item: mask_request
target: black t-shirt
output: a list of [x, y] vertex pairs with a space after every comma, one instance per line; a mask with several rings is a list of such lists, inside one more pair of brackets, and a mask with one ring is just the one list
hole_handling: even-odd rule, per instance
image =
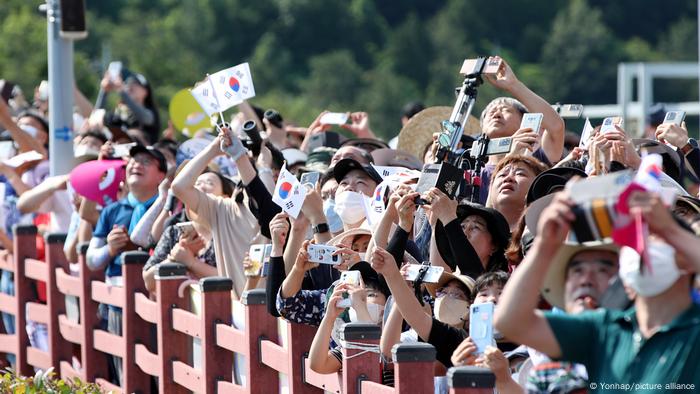
[[468, 334], [465, 330], [452, 327], [432, 317], [432, 323], [429, 338], [427, 342], [435, 347], [436, 351], [436, 359], [440, 362], [447, 368], [452, 367], [451, 356], [460, 343], [468, 337]]

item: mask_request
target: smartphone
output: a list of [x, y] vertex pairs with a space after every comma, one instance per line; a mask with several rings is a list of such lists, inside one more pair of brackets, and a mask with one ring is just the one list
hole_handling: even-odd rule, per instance
[[469, 335], [477, 347], [477, 354], [483, 354], [487, 346], [491, 346], [493, 344], [494, 336], [493, 321], [494, 309], [494, 304], [489, 302], [490, 303], [476, 304], [471, 304], [470, 310]]
[[265, 244], [252, 244], [249, 250], [249, 257], [250, 267], [244, 268], [244, 275], [250, 277], [255, 276], [259, 276], [261, 273], [264, 257]]
[[583, 105], [579, 104], [566, 104], [559, 107], [559, 115], [563, 118], [580, 118], [583, 113]]
[[495, 57], [489, 57], [486, 61], [486, 63], [483, 69], [482, 74], [493, 75], [497, 74], [499, 70], [501, 67], [502, 62], [503, 62], [501, 58]]
[[263, 255], [262, 267], [261, 269], [260, 276], [262, 277], [266, 277], [269, 275], [270, 263], [271, 252], [272, 248], [272, 244], [265, 244]]
[[308, 247], [309, 261], [316, 263], [336, 265], [341, 263], [341, 256], [332, 254], [338, 249], [332, 246], [326, 245], [310, 244]]
[[60, 19], [61, 23], [60, 34], [61, 38], [74, 39], [81, 39], [87, 37], [85, 6], [85, 0], [60, 0]]
[[350, 271], [345, 271], [341, 273], [340, 282], [343, 283], [349, 284], [355, 286], [359, 286], [361, 283], [361, 275], [359, 271], [353, 270], [348, 270]]
[[330, 112], [323, 115], [320, 120], [320, 124], [334, 124], [341, 125], [346, 123], [349, 117], [349, 113], [342, 113]]
[[190, 221], [177, 223], [176, 222], [175, 227], [180, 229], [182, 233], [189, 233], [194, 232], [196, 231], [194, 227], [193, 222]]
[[523, 115], [522, 120], [520, 125], [520, 129], [529, 128], [536, 133], [540, 134], [540, 130], [541, 124], [543, 117], [543, 113], [527, 113]]
[[677, 126], [681, 126], [682, 121], [683, 122], [686, 115], [685, 111], [670, 111], [668, 112], [667, 112], [663, 121], [664, 124], [673, 123], [671, 124], [676, 124]]
[[421, 264], [409, 264], [406, 269], [405, 274], [405, 279], [409, 281], [415, 281], [419, 275], [420, 269], [427, 266], [427, 271], [423, 279], [423, 283], [437, 283], [439, 280], [444, 270], [444, 267], [438, 266], [432, 266]]
[[0, 161], [8, 160], [14, 156], [16, 152], [13, 141], [0, 141]]
[[624, 128], [624, 119], [618, 116], [616, 117], [608, 117], [604, 119], [600, 131], [601, 134], [606, 134], [615, 131], [615, 126], [618, 126], [620, 128]]
[[313, 171], [311, 172], [306, 172], [301, 175], [300, 179], [300, 183], [303, 185], [309, 184], [314, 188], [316, 187], [319, 181], [320, 177], [320, 173], [318, 172]]
[[108, 68], [108, 72], [109, 78], [112, 82], [117, 81], [121, 76], [123, 66], [121, 61], [114, 61], [109, 64]]
[[5, 80], [0, 80], [0, 85], [2, 86], [0, 89], [0, 95], [7, 104], [12, 97], [12, 95], [15, 85], [15, 84], [9, 81]]
[[121, 158], [124, 157], [128, 156], [131, 148], [137, 145], [136, 143], [128, 143], [124, 144], [117, 144], [113, 145], [113, 151], [114, 149], [113, 157]]
[[39, 99], [43, 101], [48, 101], [49, 97], [49, 85], [47, 80], [42, 80], [38, 88]]

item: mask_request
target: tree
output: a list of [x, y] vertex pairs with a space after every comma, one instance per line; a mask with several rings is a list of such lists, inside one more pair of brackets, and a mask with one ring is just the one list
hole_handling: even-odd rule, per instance
[[621, 57], [619, 43], [602, 21], [602, 14], [600, 10], [588, 6], [586, 0], [573, 0], [567, 8], [561, 10], [555, 18], [549, 38], [544, 45], [544, 49], [540, 63], [545, 73], [545, 95], [551, 101], [592, 103], [604, 101], [615, 102], [616, 66]]
[[349, 106], [353, 104], [357, 95], [362, 89], [362, 71], [355, 61], [351, 52], [347, 50], [339, 50], [312, 57], [309, 61], [310, 74], [307, 80], [302, 84], [301, 89], [310, 98], [311, 102], [321, 107], [328, 107], [334, 104]]

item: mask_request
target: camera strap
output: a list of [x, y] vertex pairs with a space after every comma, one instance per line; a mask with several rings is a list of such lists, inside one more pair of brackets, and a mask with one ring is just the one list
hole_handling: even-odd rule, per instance
[[429, 262], [423, 262], [421, 267], [415, 280], [413, 283], [414, 291], [416, 297], [422, 306], [424, 305], [421, 286], [428, 271], [431, 266]]

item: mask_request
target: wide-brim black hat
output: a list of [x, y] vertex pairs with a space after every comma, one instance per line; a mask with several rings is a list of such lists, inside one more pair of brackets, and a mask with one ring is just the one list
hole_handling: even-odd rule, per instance
[[526, 200], [527, 205], [540, 198], [557, 191], [562, 190], [568, 181], [575, 176], [586, 178], [587, 174], [583, 171], [577, 168], [569, 167], [557, 167], [545, 171], [536, 176], [529, 188]]
[[[479, 204], [468, 202], [462, 202], [457, 207], [457, 217], [460, 223], [469, 216], [473, 215], [477, 215], [485, 219], [487, 224], [487, 228], [497, 249], [493, 256], [499, 257], [503, 254], [510, 240], [510, 229], [507, 221], [501, 213], [494, 209], [485, 207]], [[435, 230], [435, 239], [438, 250], [444, 261], [451, 266], [456, 266], [457, 261], [453, 257], [444, 225], [438, 219]]]

